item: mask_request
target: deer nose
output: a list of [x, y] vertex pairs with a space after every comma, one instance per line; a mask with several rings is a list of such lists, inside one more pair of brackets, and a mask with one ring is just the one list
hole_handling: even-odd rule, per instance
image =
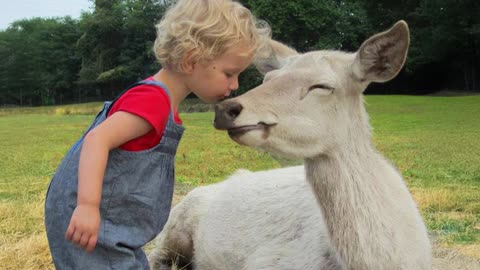
[[242, 111], [243, 107], [240, 103], [233, 101], [225, 101], [215, 106], [215, 115], [214, 126], [216, 129], [225, 130], [230, 128], [234, 126], [233, 123], [234, 121]]

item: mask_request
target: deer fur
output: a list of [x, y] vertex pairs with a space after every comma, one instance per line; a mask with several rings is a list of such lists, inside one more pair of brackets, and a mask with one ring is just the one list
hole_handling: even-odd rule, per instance
[[[215, 127], [227, 131], [230, 137], [238, 143], [290, 158], [304, 158], [305, 166], [254, 173], [240, 173], [219, 184], [204, 188], [205, 194], [200, 196], [195, 192], [172, 210], [172, 215], [160, 236], [157, 248], [149, 257], [155, 270], [164, 259], [164, 250], [186, 254], [194, 269], [260, 269], [431, 270], [431, 248], [426, 229], [419, 212], [400, 174], [371, 144], [371, 130], [362, 94], [370, 82], [385, 82], [395, 77], [404, 65], [409, 45], [409, 31], [406, 22], [400, 21], [387, 31], [373, 36], [365, 41], [355, 54], [336, 51], [317, 51], [301, 54], [273, 40], [256, 64], [258, 69], [265, 74], [264, 83], [243, 95], [223, 102], [216, 107]], [[170, 237], [176, 226], [188, 227], [188, 244], [182, 247], [180, 242]], [[169, 243], [164, 242], [165, 238], [171, 238]]]

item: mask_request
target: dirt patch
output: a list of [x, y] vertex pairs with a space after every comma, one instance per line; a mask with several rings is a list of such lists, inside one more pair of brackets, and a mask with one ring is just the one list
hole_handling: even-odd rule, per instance
[[467, 256], [466, 256], [455, 250], [443, 247], [434, 242], [433, 247], [433, 260], [434, 270], [480, 270], [480, 260]]
[[187, 193], [191, 191], [191, 190], [195, 188], [191, 185], [183, 183], [177, 182], [175, 182], [174, 192], [172, 202], [172, 207], [178, 203], [184, 198]]

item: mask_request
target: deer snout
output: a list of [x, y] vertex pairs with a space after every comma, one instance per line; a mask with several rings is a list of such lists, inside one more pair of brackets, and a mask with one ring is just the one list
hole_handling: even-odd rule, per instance
[[215, 113], [214, 128], [221, 130], [226, 130], [233, 127], [235, 120], [241, 112], [243, 108], [241, 104], [235, 101], [225, 101], [215, 106]]

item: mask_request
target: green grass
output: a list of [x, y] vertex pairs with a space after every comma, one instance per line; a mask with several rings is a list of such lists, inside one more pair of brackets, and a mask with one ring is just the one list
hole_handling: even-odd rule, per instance
[[437, 235], [441, 242], [452, 245], [480, 244], [480, 96], [451, 97], [373, 96], [367, 98], [368, 107], [374, 132], [374, 140], [377, 148], [399, 168], [418, 203], [429, 229]]
[[472, 185], [478, 187], [480, 183], [480, 131], [480, 97], [458, 97], [454, 98], [430, 97], [417, 97], [400, 96], [396, 97], [374, 97], [368, 98], [369, 110], [374, 131], [374, 139], [380, 151], [395, 162], [411, 185], [415, 187], [456, 187]]
[[62, 105], [56, 106], [32, 107], [20, 107], [4, 108], [0, 108], [0, 116], [22, 114], [38, 114], [71, 115], [69, 114], [76, 115], [80, 114], [83, 115], [87, 115], [96, 113], [102, 105], [102, 102], [94, 102], [90, 103], [80, 104]]
[[[466, 247], [480, 254], [480, 96], [449, 97], [369, 96], [366, 99], [373, 129], [374, 142], [379, 151], [392, 161], [403, 175], [416, 200], [429, 228], [438, 238], [441, 243], [459, 248]], [[0, 109], [0, 265], [9, 265], [11, 269], [51, 269], [43, 225], [43, 211], [44, 195], [51, 177], [64, 154], [88, 126], [100, 103], [51, 107]], [[214, 130], [212, 126], [213, 112], [200, 113], [183, 113], [181, 116], [187, 129], [177, 154], [176, 167], [178, 186], [186, 189], [220, 181], [239, 168], [246, 168], [254, 171], [277, 167], [293, 163], [275, 159], [264, 153], [235, 144], [222, 132]]]

